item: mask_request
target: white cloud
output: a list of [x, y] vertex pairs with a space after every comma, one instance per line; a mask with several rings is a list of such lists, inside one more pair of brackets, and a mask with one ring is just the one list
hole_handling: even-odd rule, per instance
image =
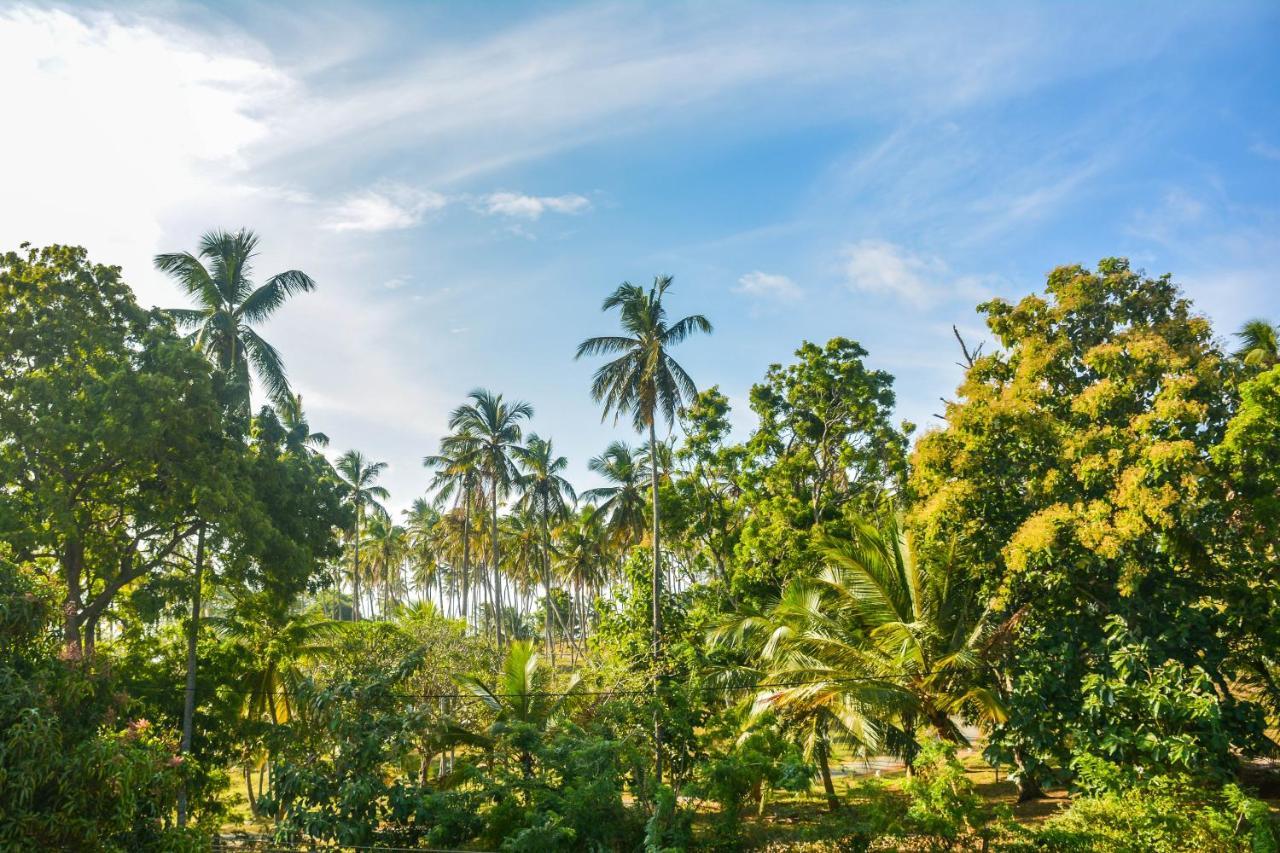
[[753, 271], [740, 277], [735, 291], [753, 297], [771, 298], [783, 301], [795, 301], [801, 297], [802, 291], [795, 282], [785, 275], [767, 273], [760, 271]]
[[378, 188], [347, 195], [334, 209], [324, 228], [335, 231], [376, 232], [409, 228], [418, 225], [427, 214], [443, 208], [447, 202], [446, 197], [439, 193], [402, 186], [385, 186]]
[[537, 220], [546, 212], [566, 214], [575, 214], [589, 210], [591, 201], [582, 195], [570, 194], [555, 196], [536, 196], [507, 192], [494, 192], [481, 199], [481, 210], [490, 215], [499, 215], [532, 220]]
[[[0, 242], [9, 247], [20, 241], [77, 243], [86, 246], [95, 258], [124, 265], [135, 287], [143, 283], [144, 298], [162, 298], [149, 264], [174, 221], [195, 210], [243, 209], [245, 196], [259, 197], [265, 190], [254, 186], [248, 171], [249, 149], [271, 135], [270, 113], [295, 89], [290, 77], [254, 55], [252, 42], [244, 38], [232, 50], [203, 35], [195, 36], [156, 22], [97, 13], [17, 6], [0, 9], [0, 72], [11, 129], [0, 136], [0, 182], [6, 199], [0, 206]], [[213, 216], [194, 229], [220, 223]]]
[[947, 267], [941, 260], [913, 254], [900, 246], [883, 240], [868, 239], [848, 246], [843, 252], [844, 272], [848, 286], [857, 291], [889, 295], [918, 306], [925, 306], [943, 291], [943, 283], [947, 274]]

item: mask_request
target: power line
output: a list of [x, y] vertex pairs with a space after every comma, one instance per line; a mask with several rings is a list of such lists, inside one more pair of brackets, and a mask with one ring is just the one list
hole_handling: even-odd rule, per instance
[[[498, 699], [522, 699], [584, 697], [652, 696], [654, 691], [652, 687], [636, 689], [620, 689], [549, 691], [532, 691], [528, 693], [508, 693], [442, 692], [428, 693], [389, 691], [394, 698], [406, 699], [484, 701], [491, 697]], [[920, 673], [898, 673], [879, 676], [865, 676], [815, 679], [748, 685], [720, 685], [684, 686], [684, 690], [698, 693], [765, 692], [796, 687], [825, 685], [844, 686], [859, 684], [893, 683], [927, 677], [935, 673], [924, 672]], [[300, 691], [296, 688], [255, 691], [256, 696], [273, 696], [285, 698], [317, 698], [323, 691]], [[157, 686], [159, 691], [185, 693], [186, 687]], [[670, 674], [658, 678], [671, 679]], [[352, 695], [335, 698], [356, 698]], [[149, 689], [144, 687], [140, 692], [145, 693]]]

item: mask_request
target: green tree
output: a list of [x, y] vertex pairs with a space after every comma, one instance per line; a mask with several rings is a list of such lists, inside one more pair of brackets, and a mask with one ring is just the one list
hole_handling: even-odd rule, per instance
[[119, 593], [144, 578], [162, 572], [202, 519], [219, 517], [234, 504], [241, 447], [225, 438], [207, 363], [178, 336], [166, 316], [139, 308], [116, 268], [90, 264], [83, 249], [53, 246], [0, 256], [0, 421], [0, 534], [21, 560], [35, 560], [55, 566], [63, 589], [63, 640], [69, 655], [77, 656], [95, 641], [95, 625]]
[[314, 290], [314, 281], [300, 270], [289, 270], [270, 277], [265, 283], [257, 287], [251, 277], [259, 239], [253, 232], [245, 229], [235, 232], [213, 231], [202, 236], [198, 252], [165, 253], [155, 256], [156, 268], [170, 275], [199, 306], [193, 309], [172, 309], [167, 312], [180, 326], [194, 329], [191, 339], [198, 350], [207, 354], [225, 378], [225, 389], [231, 409], [247, 421], [250, 411], [250, 364], [272, 401], [286, 406], [292, 394], [279, 352], [252, 328], [266, 321], [292, 294]]
[[[522, 401], [505, 401], [501, 394], [494, 394], [484, 389], [477, 389], [469, 395], [470, 402], [455, 409], [450, 418], [449, 427], [459, 433], [474, 438], [482, 472], [488, 482], [491, 514], [490, 541], [495, 613], [503, 612], [499, 529], [499, 499], [506, 496], [520, 476], [513, 459], [522, 437], [521, 422], [532, 417], [533, 407]], [[502, 619], [495, 619], [495, 635], [499, 648], [503, 646]]]
[[353, 618], [358, 622], [360, 618], [360, 580], [361, 574], [360, 557], [361, 523], [367, 511], [382, 519], [388, 515], [381, 501], [389, 499], [389, 491], [375, 483], [388, 464], [384, 462], [373, 462], [358, 450], [349, 450], [340, 457], [335, 467], [342, 483], [346, 502], [353, 512], [354, 529], [351, 541], [353, 548], [352, 576], [353, 582]]
[[913, 524], [927, 553], [949, 548], [995, 599], [999, 619], [1018, 617], [1002, 661], [1009, 720], [993, 730], [991, 756], [1017, 762], [1024, 797], [1036, 794], [1036, 776], [1071, 764], [1071, 730], [1083, 726], [1087, 676], [1108, 671], [1107, 626], [1117, 619], [1146, 660], [1130, 662], [1131, 672], [1159, 672], [1167, 660], [1206, 672], [1227, 721], [1228, 741], [1247, 751], [1257, 747], [1256, 720], [1231, 685], [1230, 602], [1242, 569], [1229, 550], [1210, 547], [1229, 526], [1230, 500], [1212, 466], [1211, 449], [1222, 441], [1233, 407], [1233, 367], [1215, 345], [1208, 320], [1196, 315], [1169, 276], [1145, 278], [1120, 259], [1106, 259], [1093, 271], [1074, 265], [1051, 272], [1045, 292], [1012, 304], [996, 299], [979, 307], [1002, 349], [974, 359], [954, 400], [945, 407], [946, 427], [926, 434], [917, 444], [912, 466]]
[[644, 491], [644, 472], [637, 460], [635, 451], [624, 442], [614, 440], [600, 456], [591, 458], [588, 463], [588, 469], [606, 480], [609, 484], [584, 491], [581, 497], [596, 504], [596, 511], [605, 519], [606, 531], [613, 542], [624, 555], [629, 547], [643, 541], [648, 520], [648, 513]]
[[[602, 311], [619, 310], [623, 335], [590, 337], [579, 345], [575, 358], [591, 355], [618, 355], [595, 372], [591, 389], [593, 398], [603, 405], [603, 419], [614, 413], [615, 421], [627, 412], [637, 432], [647, 431], [650, 448], [657, 447], [656, 423], [660, 416], [670, 423], [698, 393], [692, 379], [668, 351], [695, 332], [710, 333], [713, 325], [698, 313], [669, 324], [663, 299], [672, 282], [671, 276], [657, 276], [649, 289], [625, 282], [603, 301]], [[658, 454], [650, 454], [651, 469], [653, 593], [653, 656], [656, 680], [661, 678], [661, 548], [658, 497]], [[656, 779], [662, 782], [662, 740], [660, 726], [655, 718]]]

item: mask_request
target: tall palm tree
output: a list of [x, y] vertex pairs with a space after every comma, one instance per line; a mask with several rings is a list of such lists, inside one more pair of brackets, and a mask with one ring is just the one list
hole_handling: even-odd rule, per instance
[[262, 285], [256, 286], [251, 276], [259, 239], [253, 232], [243, 228], [237, 232], [213, 231], [202, 236], [198, 253], [182, 252], [156, 255], [155, 266], [172, 277], [199, 306], [193, 309], [172, 309], [167, 312], [182, 327], [193, 329], [191, 338], [196, 347], [209, 356], [224, 377], [230, 407], [247, 420], [250, 410], [250, 366], [272, 400], [280, 404], [291, 394], [284, 365], [279, 352], [252, 328], [266, 321], [292, 294], [315, 290], [314, 280], [300, 270], [289, 270], [272, 276]]
[[461, 610], [463, 618], [467, 618], [469, 611], [469, 588], [471, 576], [470, 547], [473, 536], [471, 521], [472, 509], [481, 491], [482, 479], [480, 445], [478, 439], [467, 429], [456, 431], [440, 440], [440, 453], [424, 457], [423, 466], [436, 471], [430, 486], [436, 491], [436, 503], [442, 506], [453, 496], [455, 509], [461, 509], [462, 523], [460, 532], [461, 556]]
[[294, 453], [309, 452], [316, 455], [330, 443], [326, 433], [312, 431], [307, 417], [302, 405], [302, 395], [289, 393], [283, 400], [278, 402], [276, 407], [281, 423], [285, 430], [285, 448]]
[[376, 589], [381, 588], [381, 604], [379, 610], [382, 619], [387, 619], [393, 604], [398, 604], [405, 590], [403, 569], [408, 552], [408, 538], [406, 529], [402, 525], [394, 524], [389, 517], [375, 518], [370, 521], [364, 543], [369, 555], [368, 570], [370, 583], [369, 596], [372, 604]]
[[1241, 331], [1235, 334], [1241, 341], [1241, 346], [1234, 355], [1249, 366], [1265, 369], [1280, 363], [1280, 326], [1261, 319], [1254, 319], [1245, 323]]
[[389, 499], [389, 491], [375, 482], [388, 465], [384, 462], [372, 462], [361, 452], [353, 449], [346, 452], [339, 459], [335, 467], [344, 488], [346, 503], [353, 508], [354, 517], [352, 578], [353, 582], [353, 619], [358, 621], [360, 617], [360, 552], [361, 524], [367, 510], [382, 518], [388, 517], [387, 511], [381, 502]]
[[637, 458], [637, 454], [625, 442], [613, 441], [602, 454], [589, 460], [588, 469], [604, 478], [610, 484], [585, 491], [582, 497], [597, 502], [597, 512], [606, 519], [606, 529], [613, 542], [624, 550], [642, 539], [649, 521], [644, 490], [644, 471]]
[[[290, 394], [284, 364], [278, 352], [251, 328], [267, 319], [292, 293], [314, 290], [314, 282], [304, 273], [294, 269], [273, 276], [257, 288], [249, 277], [258, 237], [244, 229], [234, 235], [219, 231], [204, 235], [198, 255], [175, 253], [157, 255], [153, 261], [158, 269], [174, 278], [182, 289], [197, 301], [199, 308], [172, 309], [167, 312], [181, 328], [195, 328], [189, 339], [215, 365], [228, 408], [247, 426], [251, 413], [249, 367], [250, 361], [273, 400], [282, 401]], [[189, 751], [193, 726], [197, 660], [196, 652], [206, 527], [203, 522], [197, 526], [196, 559], [193, 572], [192, 619], [189, 627], [187, 693], [184, 709], [182, 752]], [[185, 788], [179, 797], [179, 825], [185, 825]]]
[[[449, 428], [472, 435], [477, 444], [482, 472], [488, 482], [491, 507], [490, 541], [495, 613], [503, 613], [500, 552], [498, 526], [500, 499], [509, 493], [519, 474], [514, 462], [514, 455], [522, 436], [521, 422], [532, 417], [533, 408], [523, 401], [505, 401], [502, 395], [478, 388], [469, 395], [470, 402], [459, 407], [451, 414]], [[495, 631], [498, 647], [503, 645], [502, 618], [495, 620]]]
[[529, 436], [526, 446], [516, 451], [517, 460], [522, 470], [518, 485], [522, 495], [518, 506], [536, 518], [540, 528], [542, 582], [546, 597], [544, 620], [544, 636], [553, 669], [555, 665], [555, 651], [552, 642], [552, 617], [564, 622], [555, 606], [551, 583], [551, 524], [567, 517], [572, 503], [576, 501], [574, 489], [562, 473], [569, 466], [566, 457], [555, 455], [552, 442], [533, 433]]
[[[656, 422], [660, 416], [670, 423], [696, 395], [696, 387], [686, 371], [669, 355], [669, 350], [695, 332], [710, 333], [713, 325], [703, 316], [695, 313], [669, 325], [663, 299], [672, 282], [671, 276], [657, 276], [649, 289], [625, 282], [603, 301], [602, 311], [619, 310], [623, 336], [596, 336], [580, 343], [575, 358], [591, 355], [619, 355], [595, 371], [591, 390], [594, 400], [603, 404], [603, 419], [614, 413], [615, 420], [628, 412], [638, 433], [648, 431], [649, 447], [657, 447]], [[652, 510], [653, 655], [655, 670], [655, 690], [661, 676], [661, 559], [658, 496], [658, 453], [650, 453]], [[662, 747], [659, 720], [655, 710], [656, 779], [662, 781]]]
[[407, 552], [414, 583], [421, 599], [425, 590], [428, 598], [431, 583], [437, 584], [440, 611], [444, 611], [445, 604], [443, 582], [443, 574], [440, 570], [440, 543], [439, 530], [441, 515], [426, 498], [417, 498], [405, 513], [405, 523]]

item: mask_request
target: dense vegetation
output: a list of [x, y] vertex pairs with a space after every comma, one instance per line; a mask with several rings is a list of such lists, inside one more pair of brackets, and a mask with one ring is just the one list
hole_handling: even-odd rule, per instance
[[[1041, 294], [978, 306], [998, 347], [987, 353], [958, 341], [965, 378], [931, 430], [894, 422], [894, 383], [851, 338], [799, 345], [792, 363], [773, 365], [749, 394], [754, 428], [736, 441], [727, 398], [713, 385], [700, 391], [675, 357], [683, 339], [713, 330], [704, 316], [668, 317], [672, 280], [617, 287], [602, 306], [621, 331], [582, 341], [576, 354], [598, 366], [590, 392], [620, 436], [588, 464], [604, 485], [577, 493], [530, 404], [481, 388], [458, 406], [438, 447], [424, 448], [423, 495], [397, 517], [379, 480], [386, 465], [354, 449], [331, 459], [290, 386], [282, 357], [254, 327], [316, 285], [296, 270], [253, 281], [256, 236], [210, 233], [196, 251], [157, 257], [195, 307], [144, 311], [115, 268], [93, 264], [79, 248], [23, 248], [0, 258], [0, 849], [199, 850], [246, 820], [280, 845], [529, 850], [812, 849], [1277, 850], [1270, 809], [1241, 779], [1242, 764], [1274, 754], [1280, 706], [1280, 353], [1275, 326], [1254, 321], [1231, 352], [1167, 277], [1149, 278], [1118, 259], [1054, 270]], [[1033, 826], [978, 792], [961, 757], [1008, 769], [1024, 801], [1066, 787], [1070, 806]], [[896, 757], [905, 775], [842, 777], [833, 766], [872, 755]], [[781, 801], [803, 816], [789, 834], [761, 817]]]

